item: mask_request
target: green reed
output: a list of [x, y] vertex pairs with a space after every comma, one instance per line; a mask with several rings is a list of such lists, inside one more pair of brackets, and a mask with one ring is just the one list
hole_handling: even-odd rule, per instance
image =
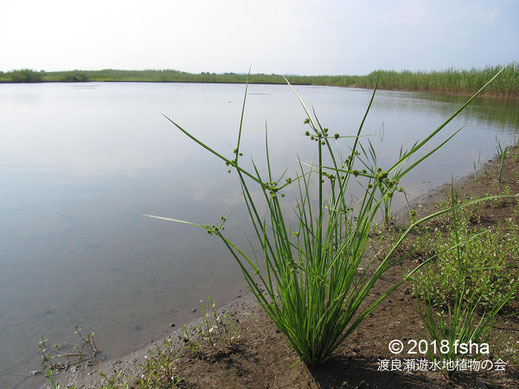
[[[422, 91], [445, 93], [464, 93], [471, 94], [477, 91], [494, 75], [503, 67], [500, 66], [488, 66], [484, 68], [460, 69], [450, 68], [445, 70], [425, 72], [419, 71], [399, 71], [377, 70], [367, 75], [353, 76], [318, 76], [302, 77], [309, 83], [314, 84], [371, 88], [378, 82], [378, 88], [383, 89]], [[484, 94], [500, 96], [519, 96], [519, 62], [511, 62], [504, 70], [498, 79], [485, 89]], [[296, 81], [291, 78], [291, 82]]]
[[[224, 236], [223, 227], [228, 215], [217, 225], [204, 225], [159, 216], [145, 215], [156, 218], [188, 224], [202, 228], [221, 239], [241, 269], [250, 290], [303, 362], [310, 366], [316, 366], [327, 360], [332, 354], [359, 326], [368, 315], [393, 291], [427, 262], [424, 262], [377, 298], [372, 298], [369, 293], [379, 278], [399, 260], [393, 258], [396, 249], [416, 225], [450, 210], [442, 210], [414, 222], [399, 236], [394, 245], [382, 260], [365, 258], [365, 252], [374, 220], [399, 186], [400, 179], [444, 145], [456, 132], [415, 160], [410, 159], [423, 150], [438, 133], [472, 101], [483, 88], [421, 142], [417, 142], [407, 151], [402, 151], [393, 165], [386, 169], [376, 165], [376, 150], [371, 146], [368, 151], [360, 143], [364, 123], [372, 105], [376, 88], [357, 131], [351, 138], [353, 143], [344, 158], [338, 147], [346, 136], [330, 133], [306, 107], [299, 95], [294, 91], [305, 113], [306, 136], [315, 146], [316, 162], [311, 164], [300, 162], [296, 178], [273, 177], [268, 144], [266, 139], [266, 175], [261, 174], [256, 164], [247, 170], [240, 162], [243, 118], [247, 93], [246, 87], [236, 146], [232, 156], [225, 157], [170, 119], [167, 119], [189, 138], [220, 159], [231, 169], [236, 171], [260, 253], [250, 255]], [[282, 199], [286, 187], [297, 184], [298, 195], [296, 208], [288, 206]], [[365, 190], [354, 205], [347, 201], [352, 186], [360, 184]], [[294, 211], [297, 221], [293, 227], [287, 222]], [[262, 195], [260, 201], [252, 192], [258, 187]], [[260, 209], [266, 209], [266, 215]]]
[[[305, 76], [293, 75], [288, 77], [291, 84], [303, 84], [354, 87], [373, 88], [378, 79], [378, 89], [389, 89], [472, 94], [481, 88], [502, 67], [499, 65], [482, 68], [462, 69], [449, 68], [444, 70], [427, 72], [419, 71], [400, 71], [378, 70], [366, 75], [327, 75]], [[0, 72], [0, 82], [72, 82], [101, 81], [130, 82], [138, 81], [149, 82], [187, 82], [210, 83], [244, 83], [277, 84], [284, 83], [283, 78], [275, 74], [260, 74], [218, 73], [203, 72], [195, 74], [171, 69], [157, 70], [128, 70], [106, 69], [100, 70], [38, 71], [27, 69], [21, 69], [8, 72]], [[513, 61], [505, 69], [499, 79], [487, 87], [483, 94], [515, 97], [519, 96], [519, 63]]]

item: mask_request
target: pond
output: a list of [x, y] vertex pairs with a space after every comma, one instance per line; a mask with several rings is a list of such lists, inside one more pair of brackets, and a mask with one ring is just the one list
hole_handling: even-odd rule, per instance
[[[32, 388], [42, 380], [28, 373], [39, 368], [38, 340], [44, 335], [50, 343], [75, 342], [74, 327], [78, 325], [86, 332], [93, 332], [105, 358], [117, 358], [168, 334], [173, 324], [177, 327], [198, 317], [200, 301], [212, 296], [220, 306], [246, 292], [241, 273], [221, 242], [196, 228], [146, 218], [141, 214], [154, 214], [213, 225], [235, 204], [240, 190], [235, 173], [228, 174], [226, 166], [176, 129], [162, 114], [168, 116], [229, 158], [235, 147], [245, 86], [222, 84], [108, 83], [64, 84], [0, 85], [0, 240], [0, 381], [8, 388]], [[495, 154], [498, 142], [504, 145], [515, 141], [519, 132], [519, 112], [517, 103], [491, 99], [478, 99], [446, 128], [436, 144], [459, 128], [464, 127], [443, 149], [408, 176], [403, 185], [412, 198], [437, 185], [468, 174]], [[245, 158], [264, 166], [265, 131], [268, 127], [271, 161], [278, 176], [286, 167], [293, 178], [298, 158], [311, 163], [316, 147], [303, 135], [305, 114], [290, 88], [282, 85], [250, 85], [246, 103], [242, 149]], [[386, 167], [397, 158], [401, 146], [407, 149], [455, 112], [467, 98], [438, 96], [422, 93], [378, 91], [364, 130], [378, 151], [379, 164]], [[332, 134], [355, 135], [371, 96], [371, 90], [297, 85], [296, 90]], [[230, 218], [226, 231], [239, 243], [245, 243], [250, 230], [246, 211], [239, 206]], [[346, 149], [348, 140], [339, 144]]]

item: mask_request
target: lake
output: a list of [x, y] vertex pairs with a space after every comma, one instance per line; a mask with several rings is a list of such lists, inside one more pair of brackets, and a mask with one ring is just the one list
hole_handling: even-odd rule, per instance
[[[162, 114], [167, 115], [226, 156], [233, 156], [245, 86], [221, 84], [107, 83], [61, 84], [0, 84], [0, 381], [5, 388], [32, 388], [42, 381], [42, 377], [31, 377], [29, 371], [40, 368], [38, 341], [44, 335], [51, 344], [64, 342], [75, 343], [74, 326], [78, 325], [86, 332], [93, 332], [105, 358], [117, 358], [168, 334], [173, 323], [178, 327], [200, 316], [200, 301], [212, 296], [220, 306], [246, 292], [240, 271], [220, 241], [193, 227], [149, 219], [141, 214], [152, 214], [215, 225], [237, 200], [240, 190], [235, 173], [229, 174], [225, 165], [182, 134]], [[460, 128], [465, 127], [450, 143], [407, 177], [404, 186], [411, 198], [443, 183], [468, 174], [495, 154], [497, 144], [513, 143], [519, 133], [519, 104], [495, 99], [478, 99], [446, 128], [438, 141]], [[307, 163], [313, 160], [316, 146], [305, 137], [304, 112], [288, 85], [250, 85], [247, 99], [242, 147], [244, 158], [264, 166], [265, 130], [267, 126], [274, 174], [281, 174], [286, 167], [293, 178], [298, 156]], [[407, 92], [378, 91], [364, 130], [378, 151], [379, 165], [387, 167], [397, 156], [402, 144], [407, 149], [455, 112], [467, 98]], [[294, 87], [332, 134], [355, 135], [371, 96], [369, 89], [298, 86]], [[231, 238], [243, 245], [250, 233], [246, 211], [238, 205], [225, 228]], [[346, 149], [348, 140], [338, 143]]]

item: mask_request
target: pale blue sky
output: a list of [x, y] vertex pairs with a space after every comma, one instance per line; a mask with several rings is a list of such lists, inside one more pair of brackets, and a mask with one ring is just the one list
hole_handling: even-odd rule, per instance
[[343, 1], [275, 0], [123, 0], [0, 0], [0, 71], [23, 68], [55, 70], [117, 68], [122, 69], [174, 69], [192, 72], [246, 72], [252, 64], [252, 72], [308, 74], [365, 74], [376, 69], [442, 70], [448, 67], [467, 68], [508, 63], [519, 60], [519, 0], [450, 0]]

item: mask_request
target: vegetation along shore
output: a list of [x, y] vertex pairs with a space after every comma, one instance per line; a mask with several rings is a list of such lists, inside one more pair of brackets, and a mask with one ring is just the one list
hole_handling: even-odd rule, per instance
[[[461, 70], [452, 68], [441, 71], [390, 71], [378, 70], [366, 75], [316, 75], [312, 76], [296, 75], [285, 75], [289, 82], [296, 85], [315, 85], [364, 88], [373, 88], [378, 78], [378, 89], [417, 91], [471, 95], [481, 88], [502, 66], [489, 66], [482, 69], [475, 69]], [[73, 82], [186, 82], [209, 83], [243, 83], [247, 82], [261, 84], [285, 84], [284, 78], [276, 74], [258, 74], [218, 73], [190, 73], [174, 70], [121, 70], [107, 69], [103, 70], [41, 71], [24, 69], [5, 72], [0, 72], [0, 83]], [[519, 98], [519, 63], [514, 62], [509, 64], [499, 77], [483, 91], [481, 95], [514, 98]]]
[[[463, 371], [450, 377], [434, 371], [409, 370], [402, 365], [381, 369], [381, 361], [409, 358], [421, 359], [423, 355], [394, 355], [387, 348], [391, 340], [429, 339], [418, 308], [419, 290], [413, 282], [403, 285], [379, 306], [347, 343], [343, 344], [326, 363], [314, 369], [298, 362], [298, 356], [283, 339], [283, 335], [251, 296], [240, 298], [213, 316], [212, 306], [206, 302], [204, 310], [209, 315], [186, 327], [177, 329], [170, 337], [124, 358], [91, 367], [82, 366], [57, 375], [62, 387], [89, 388], [322, 388], [519, 388], [519, 299], [515, 296], [498, 316], [499, 321], [488, 341], [492, 361], [503, 360], [506, 364], [503, 370], [481, 371]], [[507, 291], [516, 283], [519, 266], [519, 200], [502, 198], [474, 205], [459, 213], [460, 230], [468, 237], [487, 231], [482, 237], [472, 240], [467, 249], [480, 268], [469, 282], [481, 299], [490, 304], [498, 284], [502, 291]], [[487, 195], [519, 193], [519, 147], [509, 148], [504, 164], [497, 157], [472, 174], [454, 182], [455, 201], [465, 201]], [[375, 298], [400, 279], [402, 273], [413, 268], [445, 243], [453, 229], [452, 217], [446, 215], [419, 227], [399, 250], [400, 262], [386, 273], [370, 292], [370, 297]], [[390, 226], [377, 225], [371, 235], [369, 250], [381, 259], [400, 229], [409, 225], [409, 212], [405, 209], [396, 213]], [[410, 205], [416, 217], [429, 214], [443, 208], [451, 202], [451, 187], [447, 184], [425, 194]], [[442, 273], [450, 256], [444, 256], [431, 268]], [[449, 298], [449, 290], [438, 285], [438, 301]], [[208, 334], [217, 333], [211, 342]]]
[[[273, 178], [266, 145], [266, 173], [245, 169], [240, 163], [241, 121], [233, 157], [226, 158], [168, 118], [177, 129], [235, 170], [242, 187], [242, 195], [254, 227], [263, 265], [226, 238], [223, 227], [229, 215], [222, 216], [220, 225], [204, 225], [153, 215], [146, 216], [195, 226], [222, 240], [240, 267], [252, 297], [218, 312], [211, 298], [201, 306], [202, 317], [198, 322], [178, 330], [160, 343], [127, 358], [101, 367], [102, 373], [94, 377], [88, 368], [77, 369], [68, 382], [76, 388], [170, 388], [174, 387], [295, 388], [517, 387], [519, 336], [518, 306], [519, 230], [519, 148], [497, 144], [497, 158], [467, 177], [447, 185], [411, 203], [397, 215], [390, 209], [393, 196], [405, 191], [398, 183], [407, 173], [446, 143], [455, 133], [437, 146], [430, 145], [431, 141], [476, 95], [423, 140], [399, 155], [394, 165], [386, 170], [378, 166], [376, 150], [371, 143], [363, 145], [360, 139], [364, 122], [375, 96], [375, 91], [347, 156], [334, 152], [335, 146], [346, 136], [329, 133], [295, 93], [306, 113], [305, 134], [317, 148], [317, 163], [301, 164], [296, 177]], [[283, 189], [297, 181], [299, 190], [296, 227], [287, 224]], [[69, 362], [58, 365], [43, 345], [42, 354], [49, 382], [57, 388], [55, 372], [71, 366]], [[358, 178], [365, 192], [354, 205], [344, 200], [350, 184]], [[85, 338], [95, 358], [99, 352], [95, 342]], [[268, 217], [262, 216], [260, 200], [265, 201]], [[264, 199], [252, 195], [257, 184]], [[411, 158], [427, 148], [426, 154], [415, 161]], [[311, 201], [311, 189], [317, 189], [317, 201]]]

